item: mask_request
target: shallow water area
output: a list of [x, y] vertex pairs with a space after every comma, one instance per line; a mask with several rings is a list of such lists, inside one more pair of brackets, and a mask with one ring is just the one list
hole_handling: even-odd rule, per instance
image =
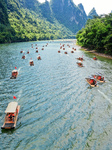
[[[80, 47], [76, 45], [76, 40], [62, 40], [60, 41], [43, 41], [27, 42], [7, 44], [1, 44], [0, 47], [0, 125], [3, 125], [5, 114], [5, 110], [9, 102], [14, 101], [13, 96], [17, 97], [16, 101], [21, 105], [17, 123], [15, 130], [0, 130], [0, 149], [10, 150], [48, 150], [53, 150], [57, 149], [64, 150], [70, 149], [77, 150], [112, 150], [112, 78], [112, 60], [106, 59], [99, 56], [97, 61], [95, 61], [91, 58], [95, 55], [85, 53], [85, 52], [80, 50]], [[89, 76], [97, 72], [101, 72], [107, 82], [103, 83], [98, 83], [98, 87], [91, 88], [85, 79]], [[17, 79], [10, 79], [11, 73], [16, 66], [19, 73]], [[83, 57], [84, 59], [82, 68], [77, 66], [77, 57]], [[26, 58], [22, 60], [21, 48], [24, 51]], [[34, 62], [34, 66], [30, 66], [29, 62], [31, 58]], [[65, 51], [59, 48], [65, 43]], [[42, 59], [43, 60], [36, 60], [39, 53]], [[77, 49], [71, 54], [72, 47]], [[36, 53], [36, 47], [38, 47], [38, 53]], [[69, 54], [63, 54], [66, 50]], [[28, 48], [30, 53], [28, 55], [27, 53]], [[60, 49], [62, 53], [57, 53]], [[41, 49], [44, 45], [44, 50]], [[70, 47], [66, 46], [69, 44]]]

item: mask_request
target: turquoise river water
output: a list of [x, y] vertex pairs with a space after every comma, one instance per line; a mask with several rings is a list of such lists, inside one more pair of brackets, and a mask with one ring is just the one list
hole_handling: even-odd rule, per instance
[[[21, 106], [16, 127], [14, 130], [0, 130], [0, 149], [3, 150], [112, 150], [112, 60], [100, 57], [95, 61], [91, 58], [95, 55], [87, 53], [79, 49], [81, 48], [76, 45], [76, 40], [63, 40], [61, 41], [49, 41], [29, 42], [6, 44], [1, 44], [0, 47], [0, 126], [3, 125], [5, 114], [5, 110], [9, 102], [13, 101], [17, 101], [20, 106]], [[92, 88], [89, 85], [86, 81], [85, 78], [97, 72], [101, 72], [106, 81], [104, 84], [98, 83], [98, 87]], [[16, 66], [19, 72], [17, 79], [10, 79], [11, 73]], [[77, 66], [77, 57], [83, 57], [84, 59], [82, 68]], [[65, 55], [63, 49], [60, 54], [58, 51], [60, 48], [60, 43], [65, 44], [65, 50], [69, 53]], [[36, 45], [37, 44], [42, 60], [37, 60]], [[25, 53], [26, 59], [21, 59], [22, 55], [20, 52], [21, 48]], [[29, 61], [31, 57], [34, 62], [34, 66], [29, 66]], [[76, 48], [75, 52], [71, 54], [72, 47]], [[13, 100], [13, 96], [17, 96], [17, 99]], [[28, 48], [30, 53], [26, 54]], [[41, 50], [43, 46], [44, 44], [44, 50]], [[45, 46], [47, 42], [49, 46]], [[33, 44], [33, 49], [31, 45], [31, 44]], [[67, 46], [68, 43], [70, 47]]]

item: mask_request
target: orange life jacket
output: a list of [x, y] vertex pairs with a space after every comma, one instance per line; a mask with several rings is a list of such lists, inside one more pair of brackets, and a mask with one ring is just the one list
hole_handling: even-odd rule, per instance
[[95, 81], [93, 79], [90, 79], [90, 84], [91, 84]]
[[101, 76], [98, 76], [98, 80], [101, 80]]

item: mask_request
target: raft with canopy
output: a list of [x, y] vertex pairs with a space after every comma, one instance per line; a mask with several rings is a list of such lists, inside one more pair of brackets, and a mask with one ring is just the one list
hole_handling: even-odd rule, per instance
[[2, 125], [1, 129], [14, 129], [16, 126], [18, 115], [20, 108], [20, 104], [19, 106], [17, 102], [10, 102], [7, 107], [5, 111], [6, 115], [5, 116], [3, 127]]

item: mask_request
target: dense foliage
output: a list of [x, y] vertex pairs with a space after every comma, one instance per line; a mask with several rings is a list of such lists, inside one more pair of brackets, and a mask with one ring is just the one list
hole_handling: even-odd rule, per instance
[[90, 49], [94, 49], [98, 51], [99, 52], [112, 55], [112, 13], [111, 13], [108, 15], [97, 17], [93, 18], [95, 19], [89, 20], [87, 22], [85, 28], [83, 28], [78, 32], [76, 37], [77, 39], [78, 44], [82, 46]]
[[6, 5], [5, 0], [0, 0], [0, 24], [4, 24], [5, 25], [9, 23], [8, 20], [7, 8]]
[[0, 0], [0, 43], [10, 42], [14, 37], [15, 36], [15, 32], [11, 26], [10, 26], [8, 18], [7, 7], [5, 0]]

